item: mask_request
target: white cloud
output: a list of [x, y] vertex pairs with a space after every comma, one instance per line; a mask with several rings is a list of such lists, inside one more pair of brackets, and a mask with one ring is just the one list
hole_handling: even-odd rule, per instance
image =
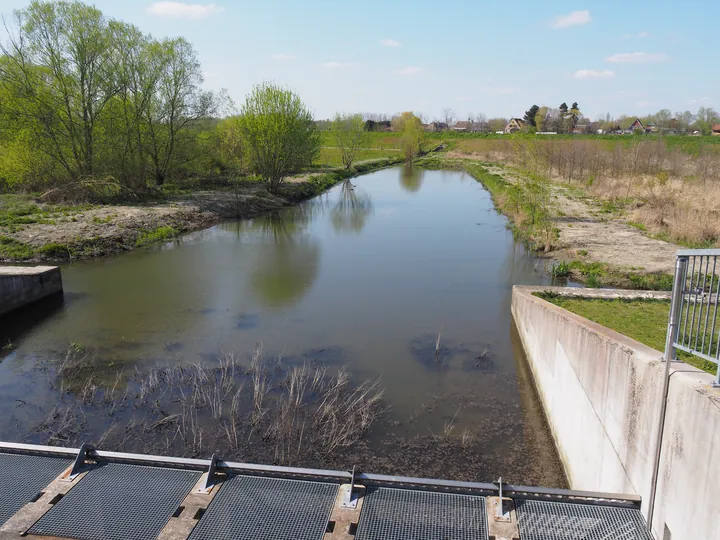
[[624, 39], [628, 39], [639, 38], [637, 39], [645, 38], [650, 36], [650, 33], [647, 31], [642, 31], [635, 34], [624, 34], [623, 37]]
[[151, 4], [147, 10], [151, 14], [163, 17], [191, 19], [201, 19], [222, 11], [223, 8], [214, 4], [188, 4], [180, 2], [163, 1]]
[[605, 61], [611, 63], [651, 63], [662, 62], [668, 59], [665, 54], [661, 53], [631, 52], [633, 53], [618, 53], [605, 58]]
[[380, 41], [380, 44], [386, 47], [401, 47], [402, 45], [401, 43], [395, 40], [391, 39], [385, 39]]
[[402, 75], [414, 75], [418, 74], [422, 72], [422, 69], [418, 67], [406, 67], [396, 72], [397, 74]]
[[607, 70], [598, 70], [583, 69], [576, 71], [572, 76], [576, 79], [607, 79], [612, 78], [616, 75], [613, 71]]
[[591, 21], [590, 10], [573, 11], [566, 15], [559, 16], [552, 22], [552, 28], [557, 29], [562, 29], [578, 25], [583, 25], [588, 23]]
[[635, 103], [638, 108], [648, 108], [653, 107], [657, 105], [657, 102], [644, 100], [642, 100]]
[[459, 102], [466, 102], [470, 101], [471, 98], [468, 96], [460, 96], [455, 99]]
[[709, 97], [708, 96], [704, 96], [699, 98], [693, 99], [687, 101], [688, 104], [696, 104], [703, 103], [709, 101]]
[[325, 62], [321, 64], [321, 67], [328, 69], [334, 69], [347, 68], [352, 66], [353, 64], [350, 62], [346, 62], [328, 61], [330, 62]]
[[499, 88], [494, 88], [494, 93], [500, 95], [510, 95], [519, 93], [519, 89], [515, 87], [497, 87]]
[[295, 60], [296, 56], [287, 54], [278, 53], [272, 55], [272, 58], [276, 60], [283, 61]]

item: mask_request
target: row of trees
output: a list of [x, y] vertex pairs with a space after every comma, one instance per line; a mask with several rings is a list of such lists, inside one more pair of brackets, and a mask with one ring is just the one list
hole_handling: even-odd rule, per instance
[[[311, 112], [295, 93], [272, 84], [259, 85], [248, 95], [239, 112], [221, 121], [217, 118], [224, 108], [235, 109], [225, 95], [202, 90], [202, 71], [194, 48], [183, 38], [157, 40], [129, 24], [104, 17], [98, 9], [78, 2], [53, 2], [33, 0], [27, 8], [15, 13], [15, 25], [9, 29], [9, 40], [1, 46], [0, 69], [0, 184], [33, 189], [46, 186], [86, 186], [111, 185], [119, 189], [139, 190], [152, 183], [161, 187], [170, 176], [217, 168], [261, 174], [275, 191], [287, 175], [311, 164], [320, 152], [320, 136]], [[339, 137], [343, 121], [349, 126], [338, 145], [344, 147], [343, 163], [349, 168], [362, 144], [363, 122], [361, 117], [349, 117], [337, 122], [335, 129]]]
[[202, 72], [193, 46], [182, 38], [156, 40], [130, 24], [107, 18], [96, 8], [77, 2], [48, 2], [33, 0], [27, 9], [15, 12], [15, 25], [8, 29], [10, 37], [1, 47], [0, 70], [0, 146], [3, 150], [0, 160], [0, 175], [9, 183], [24, 181], [34, 183], [48, 179], [76, 181], [109, 176], [126, 187], [138, 187], [150, 180], [161, 186], [174, 170], [196, 157], [201, 150], [197, 135], [218, 112], [222, 101], [219, 95], [202, 89]]

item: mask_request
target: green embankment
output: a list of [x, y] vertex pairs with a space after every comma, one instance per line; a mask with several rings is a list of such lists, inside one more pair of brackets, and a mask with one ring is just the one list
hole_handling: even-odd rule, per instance
[[[536, 295], [554, 304], [597, 323], [607, 327], [660, 351], [664, 351], [670, 302], [661, 300], [651, 300], [635, 299], [631, 300], [615, 299], [605, 299], [569, 297], [545, 293], [536, 293]], [[709, 373], [715, 374], [717, 370], [717, 365], [688, 354], [678, 352], [679, 359]]]

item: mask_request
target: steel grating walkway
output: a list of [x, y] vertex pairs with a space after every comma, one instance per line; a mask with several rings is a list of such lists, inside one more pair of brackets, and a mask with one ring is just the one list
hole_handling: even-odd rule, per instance
[[0, 497], [0, 526], [26, 504], [30, 502], [45, 488], [66, 469], [72, 464], [69, 460], [60, 458], [0, 453], [0, 483], [2, 490]]
[[645, 522], [639, 510], [596, 505], [526, 500], [515, 500], [520, 533], [522, 540], [653, 540], [645, 528]]
[[488, 540], [485, 497], [391, 488], [371, 488], [366, 494], [355, 540]]
[[[70, 482], [53, 483], [81, 451], [0, 442], [0, 463], [0, 526], [2, 538], [36, 537], [71, 538], [79, 540], [154, 540], [162, 533], [163, 540], [327, 540], [354, 537], [359, 540], [487, 540], [501, 530], [486, 510], [486, 496], [496, 496], [500, 490], [493, 484], [396, 477], [341, 471], [329, 471], [182, 458], [172, 458], [90, 450], [84, 456], [87, 473]], [[515, 502], [519, 540], [652, 540], [640, 510], [640, 498], [634, 495], [602, 494], [509, 485], [505, 494]], [[354, 510], [337, 502], [341, 485], [356, 482], [367, 487]], [[209, 471], [218, 487], [211, 494], [191, 493], [204, 471]], [[52, 494], [66, 493], [49, 501], [27, 506], [52, 483]], [[22, 519], [7, 521], [23, 508]]]
[[30, 534], [89, 540], [154, 540], [200, 477], [201, 473], [192, 471], [122, 464], [106, 464], [93, 469], [83, 478], [49, 511], [29, 529]]
[[225, 482], [190, 536], [190, 540], [271, 540], [282, 539], [305, 540], [322, 540], [326, 529], [337, 493], [339, 484], [247, 476], [234, 476]]

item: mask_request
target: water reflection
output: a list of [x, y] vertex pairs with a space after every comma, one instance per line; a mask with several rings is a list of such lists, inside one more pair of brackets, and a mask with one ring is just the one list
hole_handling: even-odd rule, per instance
[[350, 232], [359, 233], [365, 225], [368, 217], [372, 214], [373, 208], [372, 201], [369, 195], [363, 192], [358, 192], [350, 180], [345, 180], [342, 185], [339, 198], [331, 212], [331, 220], [335, 231], [340, 232]]
[[275, 212], [253, 221], [253, 227], [260, 229], [265, 241], [258, 246], [259, 252], [249, 279], [256, 296], [266, 307], [278, 307], [299, 302], [312, 286], [317, 277], [320, 253], [320, 246], [316, 239], [307, 234], [306, 228], [313, 211], [313, 205], [302, 205], [289, 211]]
[[407, 164], [402, 167], [400, 175], [400, 185], [408, 192], [417, 192], [421, 188], [425, 171], [420, 167], [416, 167], [411, 164]]

